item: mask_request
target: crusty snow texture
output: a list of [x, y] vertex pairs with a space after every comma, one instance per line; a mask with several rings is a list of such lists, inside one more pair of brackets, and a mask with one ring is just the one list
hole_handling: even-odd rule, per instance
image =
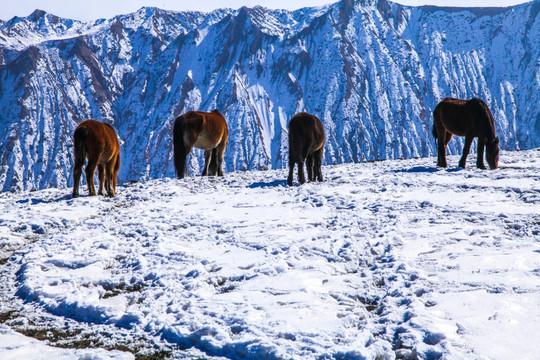
[[[15, 311], [0, 329], [0, 350], [8, 355], [16, 351], [33, 353], [9, 328], [21, 331], [31, 326], [89, 335], [104, 347], [123, 344], [148, 350], [169, 350], [176, 359], [190, 354], [204, 358], [263, 359], [534, 359], [540, 352], [540, 220], [540, 150], [502, 152], [499, 170], [435, 168], [436, 158], [430, 158], [323, 166], [325, 182], [290, 187], [286, 185], [287, 170], [227, 173], [225, 177], [164, 178], [120, 186], [116, 198], [82, 196], [72, 200], [69, 189], [52, 189], [30, 192], [0, 194], [0, 237], [3, 261], [0, 276], [0, 315]], [[121, 358], [120, 353], [100, 353], [95, 358]], [[449, 166], [457, 166], [458, 156], [449, 156]]]

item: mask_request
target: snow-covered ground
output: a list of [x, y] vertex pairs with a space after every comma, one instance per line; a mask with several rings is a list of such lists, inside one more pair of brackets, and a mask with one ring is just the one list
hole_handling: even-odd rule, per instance
[[[414, 359], [537, 359], [540, 349], [540, 150], [502, 152], [499, 170], [476, 170], [472, 154], [467, 169], [457, 169], [458, 156], [449, 156], [450, 169], [435, 168], [435, 158], [388, 161], [323, 167], [325, 182], [286, 187], [286, 170], [229, 173], [223, 178], [188, 177], [182, 180], [167, 178], [121, 186], [115, 199], [99, 197], [71, 199], [71, 189], [52, 189], [26, 193], [0, 193], [0, 315], [0, 352], [3, 358], [46, 358], [48, 351], [63, 359], [131, 359], [134, 355], [120, 350], [182, 358], [189, 357], [244, 359]], [[68, 349], [82, 343], [99, 349]], [[40, 342], [13, 331], [39, 338]], [[51, 343], [69, 348], [51, 348]]]

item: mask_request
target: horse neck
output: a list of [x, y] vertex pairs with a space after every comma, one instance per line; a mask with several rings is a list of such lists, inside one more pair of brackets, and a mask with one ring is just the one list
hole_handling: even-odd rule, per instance
[[496, 133], [495, 129], [494, 120], [490, 110], [485, 103], [481, 103], [481, 109], [479, 109], [478, 120], [479, 121], [478, 126], [479, 135], [480, 135], [482, 139], [486, 139], [489, 142], [495, 141], [496, 137]]

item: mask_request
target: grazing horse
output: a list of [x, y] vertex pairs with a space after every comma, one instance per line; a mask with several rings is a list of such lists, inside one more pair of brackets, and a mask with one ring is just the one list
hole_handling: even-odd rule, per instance
[[95, 196], [94, 175], [96, 167], [98, 168], [98, 175], [100, 183], [98, 194], [104, 196], [106, 187], [108, 196], [113, 197], [115, 193], [117, 181], [117, 176], [120, 166], [120, 147], [116, 133], [112, 126], [95, 120], [86, 120], [79, 124], [74, 133], [74, 170], [73, 175], [74, 179], [73, 198], [79, 197], [79, 186], [82, 169], [86, 158], [89, 160], [85, 170], [89, 193], [90, 196]]
[[222, 163], [228, 139], [229, 132], [226, 120], [218, 110], [210, 112], [189, 111], [175, 119], [173, 132], [174, 160], [175, 168], [178, 178], [183, 178], [185, 173], [187, 156], [193, 147], [199, 148], [204, 150], [205, 164], [202, 176], [213, 175], [223, 176]]
[[447, 167], [446, 154], [446, 147], [453, 135], [462, 136], [466, 137], [462, 156], [459, 162], [459, 167], [465, 168], [467, 159], [473, 139], [478, 137], [477, 152], [477, 167], [481, 169], [486, 169], [483, 159], [484, 151], [484, 146], [486, 149], [486, 159], [491, 169], [495, 169], [498, 167], [499, 155], [499, 139], [496, 135], [494, 120], [492, 115], [488, 107], [483, 100], [476, 98], [469, 100], [464, 100], [452, 98], [444, 98], [436, 107], [433, 113], [434, 120], [433, 135], [438, 141], [438, 157], [437, 166], [443, 167]]
[[304, 162], [306, 162], [309, 182], [314, 180], [323, 181], [321, 168], [325, 141], [325, 136], [323, 124], [319, 118], [313, 115], [303, 112], [301, 112], [292, 117], [289, 123], [289, 169], [288, 184], [292, 187], [293, 175], [295, 164], [298, 164], [298, 179], [301, 184], [305, 183], [304, 168]]

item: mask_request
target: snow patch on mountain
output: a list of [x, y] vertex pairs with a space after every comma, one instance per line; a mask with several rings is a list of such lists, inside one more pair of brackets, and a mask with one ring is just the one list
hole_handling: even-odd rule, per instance
[[[231, 135], [225, 157], [225, 170], [278, 169], [287, 166], [287, 122], [298, 111], [314, 112], [323, 122], [327, 136], [324, 163], [331, 164], [435, 155], [435, 139], [431, 136], [432, 110], [443, 97], [484, 98], [492, 110], [503, 150], [526, 149], [540, 146], [540, 51], [539, 1], [506, 8], [468, 8], [408, 7], [386, 1], [343, 1], [327, 6], [290, 11], [261, 8], [220, 9], [209, 13], [168, 11], [147, 7], [131, 14], [89, 22], [70, 21], [38, 10], [26, 18], [14, 18], [0, 25], [0, 131], [6, 135], [0, 142], [0, 189], [4, 191], [72, 186], [72, 132], [80, 121], [90, 118], [106, 121], [116, 128], [122, 143], [121, 182], [173, 176], [171, 131], [175, 117], [189, 110], [221, 110], [229, 124]], [[188, 172], [199, 175], [203, 163], [202, 152], [195, 151], [189, 161]], [[461, 152], [462, 140], [457, 138], [449, 146], [450, 154]]]

